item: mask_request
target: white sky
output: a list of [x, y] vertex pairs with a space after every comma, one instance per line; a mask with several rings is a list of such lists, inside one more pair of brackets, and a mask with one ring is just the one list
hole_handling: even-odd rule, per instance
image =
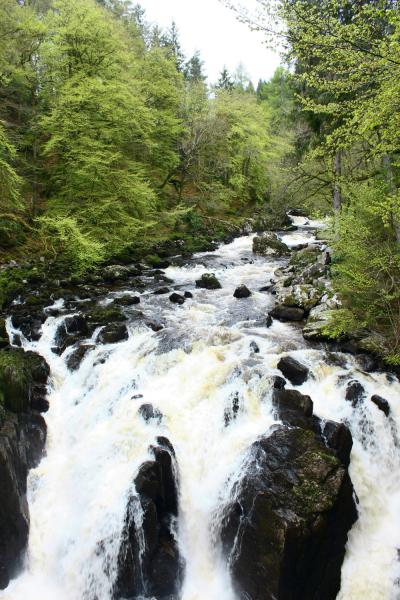
[[158, 24], [163, 28], [169, 27], [174, 19], [178, 27], [182, 48], [186, 55], [191, 56], [195, 50], [199, 50], [203, 61], [205, 70], [211, 83], [215, 83], [225, 64], [232, 73], [241, 62], [255, 84], [261, 79], [269, 79], [279, 64], [279, 56], [266, 48], [263, 44], [263, 38], [261, 34], [250, 31], [246, 25], [238, 22], [233, 12], [226, 8], [217, 0], [139, 0], [139, 4], [146, 10], [147, 20]]

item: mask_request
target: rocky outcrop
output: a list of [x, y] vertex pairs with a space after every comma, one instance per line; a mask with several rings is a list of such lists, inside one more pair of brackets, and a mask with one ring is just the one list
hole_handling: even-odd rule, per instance
[[37, 466], [42, 456], [46, 438], [46, 427], [44, 419], [36, 409], [41, 406], [44, 410], [49, 407], [45, 398], [49, 369], [44, 359], [31, 352], [24, 353], [21, 349], [0, 352], [0, 589], [7, 587], [10, 579], [17, 574], [21, 566], [29, 531], [29, 514], [26, 496], [27, 477], [29, 469]]
[[263, 256], [288, 256], [290, 253], [289, 247], [279, 239], [275, 233], [268, 232], [259, 236], [255, 236], [253, 240], [253, 253]]
[[251, 292], [247, 287], [246, 285], [242, 284], [235, 289], [233, 296], [238, 299], [244, 299], [250, 297], [252, 293]]
[[199, 280], [196, 280], [196, 287], [211, 290], [219, 289], [222, 287], [220, 283], [214, 274], [210, 273], [204, 273]]
[[302, 321], [305, 317], [305, 312], [302, 308], [296, 307], [292, 307], [284, 305], [277, 305], [269, 312], [269, 316], [276, 319], [284, 322], [291, 321]]
[[[178, 512], [178, 484], [175, 473], [177, 472], [173, 447], [166, 438], [157, 438], [158, 445], [151, 448], [154, 458], [142, 465], [135, 479], [136, 495], [129, 498], [118, 559], [118, 571], [113, 596], [116, 600], [122, 598], [135, 598], [139, 596], [151, 597], [157, 600], [169, 600], [177, 597], [182, 583], [184, 568], [183, 560], [180, 556], [175, 535], [175, 525]], [[139, 536], [138, 527], [143, 528]]]
[[239, 598], [250, 600], [334, 600], [340, 588], [341, 572], [348, 532], [357, 518], [352, 485], [347, 469], [351, 448], [351, 437], [347, 429], [342, 430], [340, 424], [332, 424], [322, 436], [320, 419], [312, 416], [312, 400], [293, 390], [275, 390], [274, 404], [280, 418], [290, 424], [275, 426], [271, 433], [252, 445], [245, 473], [233, 489], [232, 500], [225, 508], [220, 533], [224, 552], [227, 558], [235, 589]]
[[309, 369], [304, 365], [292, 357], [290, 356], [284, 356], [278, 361], [277, 367], [282, 373], [292, 384], [297, 385], [302, 385], [307, 379], [309, 375]]

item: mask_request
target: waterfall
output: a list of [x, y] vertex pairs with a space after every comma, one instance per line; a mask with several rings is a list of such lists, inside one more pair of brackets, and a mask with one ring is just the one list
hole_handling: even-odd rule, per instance
[[[400, 545], [400, 453], [399, 448], [400, 414], [400, 384], [381, 373], [363, 373], [350, 355], [342, 355], [342, 366], [328, 364], [323, 350], [308, 347], [297, 327], [276, 321], [267, 330], [264, 317], [275, 302], [272, 295], [257, 291], [268, 283], [281, 261], [256, 257], [251, 252], [252, 236], [245, 236], [219, 248], [215, 253], [200, 253], [186, 265], [169, 267], [165, 274], [184, 290], [193, 291], [194, 298], [178, 308], [165, 297], [143, 292], [141, 309], [147, 316], [162, 318], [166, 328], [156, 333], [132, 320], [129, 325], [129, 339], [114, 345], [98, 345], [87, 353], [78, 370], [70, 373], [66, 365], [70, 349], [60, 357], [51, 351], [56, 331], [65, 316], [47, 318], [39, 342], [22, 341], [24, 347], [43, 354], [51, 368], [46, 456], [29, 476], [30, 536], [24, 572], [1, 594], [0, 598], [10, 600], [110, 600], [117, 567], [117, 559], [128, 498], [135, 493], [133, 480], [141, 464], [150, 459], [149, 448], [160, 435], [168, 438], [175, 449], [180, 481], [178, 544], [187, 565], [181, 600], [236, 600], [227, 569], [221, 555], [214, 526], [219, 507], [227, 501], [245, 463], [247, 448], [276, 422], [273, 415], [268, 377], [278, 373], [276, 366], [282, 354], [289, 352], [308, 366], [313, 375], [298, 389], [312, 397], [318, 417], [347, 422], [354, 437], [350, 471], [358, 501], [359, 519], [350, 534], [342, 574], [342, 588], [338, 600], [393, 600], [399, 597], [397, 549]], [[356, 409], [345, 398], [345, 383], [353, 377], [362, 382], [368, 394]], [[214, 272], [222, 284], [222, 290], [195, 290], [195, 280], [205, 272]], [[143, 402], [150, 403], [164, 415], [161, 423], [144, 421], [137, 410]], [[286, 235], [284, 242], [294, 245], [315, 239], [311, 229]], [[367, 398], [376, 393], [387, 399], [392, 411], [389, 419]], [[244, 283], [254, 292], [249, 299], [238, 301], [232, 296], [236, 286]], [[236, 398], [237, 414], [227, 424], [225, 415]], [[254, 340], [261, 351], [254, 355], [250, 345]], [[135, 522], [141, 524], [139, 507]]]

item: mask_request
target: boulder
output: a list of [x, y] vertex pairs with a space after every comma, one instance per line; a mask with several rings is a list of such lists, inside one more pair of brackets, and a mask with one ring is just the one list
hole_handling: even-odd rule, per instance
[[380, 410], [384, 413], [386, 417], [388, 417], [390, 413], [390, 406], [387, 400], [378, 395], [372, 395], [371, 400], [378, 408]]
[[225, 507], [220, 531], [224, 552], [228, 563], [237, 597], [252, 600], [334, 600], [339, 592], [341, 580], [341, 572], [348, 532], [357, 518], [352, 485], [347, 469], [331, 449], [326, 446], [320, 435], [308, 429], [277, 426], [272, 433], [253, 444], [245, 472], [234, 488], [232, 501]]
[[345, 395], [345, 399], [350, 402], [351, 402], [353, 407], [356, 407], [359, 403], [365, 396], [365, 392], [364, 388], [360, 382], [356, 380], [351, 380], [347, 385]]
[[204, 273], [199, 280], [196, 280], [196, 287], [211, 290], [219, 289], [222, 287], [220, 283], [214, 274], [210, 273]]
[[112, 344], [127, 340], [129, 336], [127, 328], [125, 324], [115, 323], [111, 323], [103, 328], [100, 332], [98, 338], [98, 342], [105, 344]]
[[184, 297], [187, 299], [191, 299], [193, 298], [193, 294], [189, 291], [185, 291], [184, 293]]
[[277, 296], [277, 302], [285, 306], [301, 308], [307, 313], [318, 304], [322, 296], [322, 292], [316, 288], [310, 285], [299, 285], [298, 284], [281, 289]]
[[290, 254], [290, 251], [287, 245], [282, 242], [274, 233], [269, 232], [253, 238], [253, 253], [263, 256], [267, 256], [271, 255], [276, 256], [286, 256]]
[[238, 299], [244, 299], [250, 297], [252, 293], [251, 292], [247, 287], [247, 286], [242, 284], [235, 289], [233, 296]]
[[78, 369], [82, 361], [88, 352], [94, 348], [94, 345], [82, 345], [77, 348], [73, 350], [73, 351], [69, 356], [66, 363], [68, 368], [73, 371]]
[[252, 352], [252, 353], [256, 354], [260, 353], [260, 349], [257, 343], [254, 340], [250, 342], [250, 349]]
[[140, 297], [138, 296], [124, 295], [124, 296], [116, 298], [114, 301], [115, 304], [122, 306], [131, 306], [135, 305], [140, 304]]
[[110, 283], [113, 283], [117, 281], [126, 281], [129, 277], [134, 276], [140, 276], [142, 271], [133, 266], [109, 265], [103, 269], [102, 276], [104, 280]]
[[96, 306], [91, 309], [87, 316], [89, 322], [96, 326], [107, 325], [110, 323], [117, 323], [121, 322], [126, 321], [127, 318], [120, 309], [114, 306], [100, 307], [102, 306]]
[[144, 404], [139, 407], [138, 412], [146, 422], [154, 421], [158, 424], [161, 424], [163, 417], [162, 413], [156, 408], [154, 408], [152, 404]]
[[294, 385], [301, 385], [308, 379], [309, 373], [309, 369], [304, 365], [292, 357], [290, 356], [283, 356], [279, 361], [277, 367], [288, 380]]
[[333, 421], [328, 421], [324, 423], [323, 431], [323, 435], [329, 447], [334, 450], [337, 456], [344, 466], [348, 467], [350, 463], [350, 457], [353, 444], [351, 432], [347, 426], [342, 423], [338, 423]]
[[164, 325], [161, 323], [157, 321], [154, 321], [150, 320], [145, 322], [146, 326], [153, 330], [154, 332], [158, 332], [164, 329]]
[[181, 305], [184, 304], [185, 300], [185, 297], [175, 292], [169, 296], [169, 300], [173, 303]]
[[313, 403], [310, 397], [302, 394], [298, 390], [282, 389], [275, 389], [272, 396], [272, 402], [277, 414], [277, 416], [284, 424], [301, 427], [303, 426], [307, 427], [312, 425], [308, 420], [313, 414]]
[[[128, 503], [118, 558], [117, 574], [113, 597], [116, 600], [122, 598], [152, 597], [162, 600], [178, 598], [183, 578], [184, 566], [175, 537], [173, 524], [178, 515], [178, 482], [175, 476], [177, 472], [174, 449], [167, 438], [158, 437], [156, 446], [152, 447], [153, 460], [148, 461], [141, 466], [135, 480], [136, 495], [132, 495]], [[140, 510], [142, 524], [140, 533], [136, 529], [135, 516]]]
[[269, 316], [284, 322], [289, 321], [299, 321], [303, 320], [305, 316], [305, 312], [302, 308], [285, 306], [286, 305], [277, 305], [269, 312]]
[[28, 412], [31, 407], [32, 399], [36, 405], [41, 404], [45, 407], [46, 385], [50, 370], [44, 358], [32, 352], [25, 352], [20, 348], [0, 351], [0, 405], [3, 405], [5, 409], [15, 413]]
[[167, 287], [163, 287], [156, 289], [153, 293], [156, 295], [161, 295], [168, 294], [170, 291], [171, 290]]

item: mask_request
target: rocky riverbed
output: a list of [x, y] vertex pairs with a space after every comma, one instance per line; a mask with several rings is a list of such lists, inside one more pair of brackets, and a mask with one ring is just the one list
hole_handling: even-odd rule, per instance
[[[388, 478], [383, 489], [372, 471], [366, 472], [368, 461], [380, 460], [383, 473], [399, 472], [397, 421], [400, 415], [395, 399], [400, 388], [396, 376], [380, 371], [376, 359], [357, 346], [345, 348], [321, 345], [325, 318], [340, 305], [330, 286], [326, 244], [315, 239], [313, 226], [303, 224], [296, 232], [244, 236], [216, 250], [189, 258], [173, 257], [157, 265], [109, 265], [99, 274], [84, 280], [71, 279], [33, 286], [28, 292], [11, 300], [3, 326], [0, 365], [3, 395], [1, 447], [0, 582], [5, 598], [43, 600], [56, 596], [63, 600], [131, 598], [232, 600], [236, 598], [273, 599], [389, 598], [396, 585], [396, 533], [383, 540], [387, 522], [373, 514], [365, 487], [373, 490], [380, 502], [390, 502], [389, 515], [396, 505]], [[367, 565], [362, 546], [369, 543], [382, 555], [371, 575], [381, 574], [372, 587], [356, 576]], [[368, 519], [374, 519], [374, 536], [368, 537]], [[46, 421], [50, 433], [45, 451]]]

